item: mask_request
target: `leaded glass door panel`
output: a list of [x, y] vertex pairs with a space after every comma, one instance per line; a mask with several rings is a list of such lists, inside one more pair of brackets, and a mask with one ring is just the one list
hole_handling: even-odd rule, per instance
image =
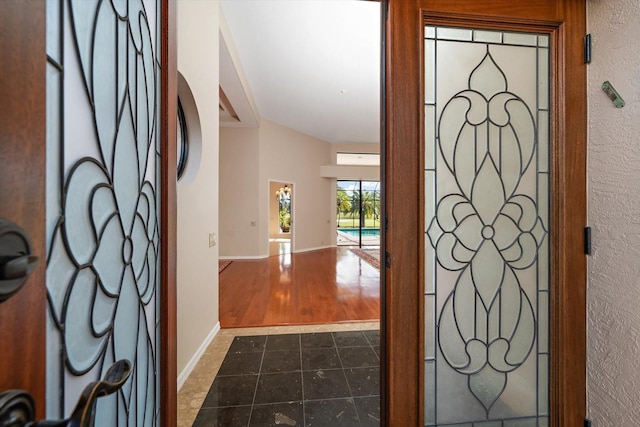
[[547, 426], [549, 393], [548, 389], [549, 237], [549, 35], [479, 30], [427, 25], [425, 29], [425, 232], [425, 426], [459, 425], [495, 421], [491, 426]]
[[386, 422], [393, 426], [581, 426], [586, 413], [586, 264], [583, 238], [586, 218], [586, 69], [582, 52], [586, 28], [584, 0], [533, 0], [519, 3], [509, 0], [387, 0], [385, 47], [385, 82], [384, 205], [388, 230], [382, 242], [387, 259], [384, 281], [384, 381], [388, 392], [383, 397]]
[[47, 416], [54, 419], [68, 417], [85, 385], [101, 378], [113, 363], [124, 358], [133, 365], [133, 373], [118, 392], [98, 400], [96, 407], [96, 426], [151, 426], [160, 424], [160, 323], [161, 301], [160, 255], [161, 93], [160, 55], [162, 35], [161, 0], [100, 1], [96, 0], [49, 0], [47, 4], [47, 283], [48, 317], [47, 346]]

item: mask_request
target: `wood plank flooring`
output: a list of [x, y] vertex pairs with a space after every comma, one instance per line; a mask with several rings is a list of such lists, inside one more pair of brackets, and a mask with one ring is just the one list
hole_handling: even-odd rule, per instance
[[380, 272], [346, 248], [329, 248], [320, 250], [293, 254], [285, 253], [260, 260], [237, 260], [223, 270], [219, 279], [220, 320], [222, 328], [286, 325], [318, 324], [355, 321], [376, 320], [380, 318]]

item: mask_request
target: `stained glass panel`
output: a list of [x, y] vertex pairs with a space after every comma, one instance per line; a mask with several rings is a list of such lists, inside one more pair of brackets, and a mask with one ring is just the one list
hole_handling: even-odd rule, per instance
[[549, 148], [549, 35], [426, 26], [425, 31], [425, 239], [425, 426], [492, 427], [546, 425], [548, 412], [548, 320]]
[[155, 426], [158, 422], [159, 395], [157, 385], [159, 367], [158, 326], [160, 236], [159, 231], [159, 152], [158, 116], [160, 109], [159, 28], [160, 0], [99, 1], [95, 0], [47, 0], [47, 46], [48, 62], [47, 85], [47, 285], [49, 314], [47, 336], [47, 416], [54, 419], [68, 417], [86, 385], [103, 377], [110, 365], [123, 358], [133, 364], [133, 373], [118, 393], [97, 400], [95, 426]]

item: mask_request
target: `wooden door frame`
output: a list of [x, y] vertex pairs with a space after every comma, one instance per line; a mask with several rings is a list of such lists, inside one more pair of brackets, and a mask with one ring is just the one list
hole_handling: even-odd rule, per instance
[[[551, 281], [553, 288], [551, 297], [550, 426], [581, 426], [586, 413], [586, 261], [584, 253], [583, 229], [586, 224], [586, 69], [582, 56], [582, 41], [586, 31], [584, 0], [531, 0], [525, 3], [508, 0], [456, 1], [456, 15], [450, 13], [453, 2], [445, 0], [383, 0], [383, 114], [383, 156], [385, 167], [382, 173], [387, 186], [383, 205], [388, 218], [388, 229], [384, 236], [383, 250], [389, 253], [390, 267], [385, 269], [383, 288], [383, 390], [381, 408], [387, 426], [414, 426], [423, 424], [424, 416], [424, 291], [424, 232], [424, 214], [422, 70], [423, 66], [422, 33], [425, 20], [437, 17], [451, 23], [471, 19], [478, 23], [499, 22], [503, 27], [518, 28], [525, 26], [554, 27], [557, 46], [552, 61], [557, 91], [552, 89], [552, 102], [557, 111], [550, 126], [557, 146], [552, 155], [551, 244]], [[504, 15], [490, 15], [498, 10]]]
[[177, 172], [176, 168], [177, 160], [177, 110], [178, 88], [177, 57], [177, 3], [172, 0], [162, 0], [161, 5], [162, 36], [161, 57], [161, 138], [164, 142], [161, 146], [161, 258], [161, 297], [160, 390], [161, 425], [166, 426], [177, 425], [177, 291], [176, 281], [177, 249]]

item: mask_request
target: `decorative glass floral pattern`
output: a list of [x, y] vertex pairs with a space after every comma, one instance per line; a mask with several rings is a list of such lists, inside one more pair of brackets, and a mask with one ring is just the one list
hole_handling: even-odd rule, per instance
[[468, 88], [455, 94], [442, 109], [437, 126], [436, 138], [440, 163], [448, 172], [448, 177], [438, 171], [439, 179], [447, 179], [449, 192], [437, 196], [435, 213], [427, 228], [427, 235], [440, 267], [455, 274], [455, 282], [437, 314], [437, 344], [443, 359], [455, 372], [466, 377], [469, 391], [482, 406], [488, 420], [491, 409], [506, 389], [509, 376], [524, 364], [534, 348], [537, 327], [536, 310], [516, 271], [530, 268], [537, 262], [538, 250], [548, 234], [544, 219], [539, 216], [537, 204], [529, 189], [523, 190], [525, 176], [532, 166], [535, 170], [538, 132], [534, 116], [526, 102], [515, 93], [510, 92], [507, 77], [494, 58], [487, 43], [486, 53], [468, 78]]
[[[105, 1], [69, 0], [64, 2], [47, 4], [51, 8], [58, 8], [65, 24], [59, 32], [65, 48], [65, 61], [58, 66], [64, 73], [64, 83], [70, 87], [84, 87], [84, 99], [64, 99], [64, 115], [74, 110], [78, 116], [72, 120], [79, 127], [89, 131], [82, 135], [74, 128], [65, 130], [60, 142], [60, 175], [64, 184], [58, 196], [59, 211], [50, 241], [47, 274], [50, 319], [58, 333], [48, 339], [61, 347], [54, 354], [49, 344], [49, 366], [58, 366], [59, 377], [52, 380], [49, 390], [60, 387], [59, 411], [66, 414], [75, 401], [82, 386], [101, 377], [114, 361], [126, 358], [135, 366], [132, 375], [119, 393], [97, 400], [96, 425], [156, 425], [158, 409], [156, 376], [158, 360], [157, 320], [160, 243], [156, 184], [159, 171], [159, 136], [157, 132], [160, 95], [155, 21], [159, 13], [157, 2], [137, 0]], [[74, 144], [97, 153], [69, 162]], [[49, 194], [49, 200], [56, 200], [56, 194]], [[157, 10], [147, 11], [149, 4]]]

